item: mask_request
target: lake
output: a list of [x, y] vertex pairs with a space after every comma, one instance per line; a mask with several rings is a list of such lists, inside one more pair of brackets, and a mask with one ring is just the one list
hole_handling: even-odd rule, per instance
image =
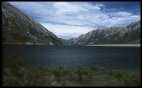
[[127, 69], [132, 70], [140, 68], [140, 47], [118, 47], [94, 46], [88, 47], [90, 46], [53, 46], [35, 45], [3, 45], [3, 59], [10, 58], [15, 58], [22, 59], [26, 66], [38, 65], [42, 66], [53, 67], [81, 67], [94, 66], [98, 66], [109, 69]]

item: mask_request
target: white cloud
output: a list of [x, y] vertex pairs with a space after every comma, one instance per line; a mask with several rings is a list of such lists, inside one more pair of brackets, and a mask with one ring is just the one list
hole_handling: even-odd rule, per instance
[[67, 2], [57, 2], [52, 5], [56, 8], [57, 12], [56, 10], [56, 15], [60, 15], [70, 13], [78, 13], [80, 11], [85, 11], [88, 9], [82, 8], [79, 4], [78, 6], [74, 4]]
[[124, 11], [120, 12], [111, 13], [108, 15], [111, 15], [115, 17], [128, 17], [134, 14], [130, 13], [131, 12], [125, 12]]
[[127, 16], [131, 16], [132, 14], [133, 13], [125, 12], [117, 12], [116, 14], [119, 16], [124, 16], [122, 17]]
[[[121, 12], [118, 12], [118, 14], [116, 12], [117, 16], [114, 16], [108, 19], [105, 19], [102, 22], [103, 25], [107, 27], [111, 27], [111, 26], [126, 26], [132, 22], [140, 20], [140, 16], [137, 15], [133, 15], [131, 13], [128, 13], [128, 12], [122, 12], [122, 13]], [[121, 14], [123, 13], [124, 15]], [[118, 18], [117, 16], [119, 16]], [[121, 16], [120, 15], [121, 15]]]
[[[72, 37], [78, 37], [79, 35], [84, 34], [92, 30], [94, 30], [94, 28], [88, 27], [84, 26], [86, 27], [78, 26], [63, 25], [54, 24], [46, 23], [41, 23], [41, 25], [42, 25], [49, 30], [54, 33], [59, 37], [61, 37], [67, 39], [68, 38], [68, 39]], [[66, 37], [67, 36], [68, 36], [70, 37]]]
[[53, 2], [53, 7], [55, 7], [57, 11], [56, 12], [57, 15], [61, 15], [71, 13], [78, 13], [82, 11], [82, 12], [86, 12], [90, 10], [94, 10], [95, 11], [99, 10], [103, 7], [105, 6], [101, 4], [91, 5], [90, 3], [78, 2], [55, 2], [54, 4]]
[[[28, 14], [32, 16], [43, 25], [48, 29], [54, 33], [59, 36], [67, 36], [68, 34], [68, 38], [70, 36], [75, 37], [85, 33], [94, 28], [102, 27], [121, 26], [127, 25], [132, 22], [135, 21], [140, 20], [140, 16], [138, 15], [134, 15], [133, 13], [125, 11], [121, 11], [121, 6], [119, 11], [104, 12], [102, 8], [106, 8], [104, 4], [95, 3], [97, 4], [92, 4], [89, 2], [11, 2], [11, 3], [27, 13]], [[110, 10], [114, 9], [116, 8], [110, 8]], [[108, 8], [107, 10], [109, 11]], [[79, 26], [74, 26], [77, 25]], [[50, 24], [47, 24], [48, 23]]]

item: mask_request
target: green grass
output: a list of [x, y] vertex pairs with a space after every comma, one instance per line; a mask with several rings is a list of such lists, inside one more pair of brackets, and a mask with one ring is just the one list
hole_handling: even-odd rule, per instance
[[61, 68], [63, 67], [56, 68], [52, 68], [37, 66], [29, 67], [25, 67], [22, 65], [18, 63], [13, 63], [15, 64], [10, 64], [9, 66], [3, 67], [3, 86], [140, 86], [140, 71], [136, 71], [132, 73], [130, 72], [115, 71], [111, 70], [107, 70], [102, 68], [96, 67], [92, 67], [74, 68]]

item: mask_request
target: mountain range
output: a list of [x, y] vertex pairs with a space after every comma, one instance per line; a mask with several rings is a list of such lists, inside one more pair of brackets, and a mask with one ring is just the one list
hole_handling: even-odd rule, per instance
[[21, 44], [40, 45], [42, 44], [47, 45], [84, 45], [103, 44], [125, 44], [140, 43], [140, 21], [134, 22], [125, 27], [114, 27], [98, 29], [93, 30], [85, 34], [80, 35], [78, 38], [74, 38], [67, 40], [66, 40], [59, 38], [54, 34], [44, 27], [31, 17], [27, 15], [19, 9], [16, 8], [10, 4], [6, 2], [2, 2], [2, 43], [5, 44]]
[[114, 27], [99, 29], [93, 30], [85, 34], [81, 35], [77, 38], [73, 39], [70, 41], [70, 45], [86, 45], [101, 44], [125, 44], [140, 43], [140, 21], [136, 21], [138, 22], [134, 22], [129, 25], [126, 27]]
[[60, 40], [60, 39], [57, 38], [56, 35], [49, 31], [40, 24], [35, 20], [31, 17], [27, 15], [20, 10], [16, 8], [10, 4], [6, 2], [2, 2], [2, 39], [4, 44], [39, 44], [54, 45], [58, 45], [62, 44]]

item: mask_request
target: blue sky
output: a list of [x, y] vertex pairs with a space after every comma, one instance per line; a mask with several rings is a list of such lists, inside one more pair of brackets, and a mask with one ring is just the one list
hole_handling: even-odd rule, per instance
[[115, 26], [126, 26], [132, 22], [140, 20], [140, 2], [8, 2], [10, 3], [32, 17], [42, 25], [49, 30], [58, 36], [58, 37], [66, 39], [78, 37], [79, 35], [84, 34], [92, 30], [94, 30], [98, 28], [101, 28]]

